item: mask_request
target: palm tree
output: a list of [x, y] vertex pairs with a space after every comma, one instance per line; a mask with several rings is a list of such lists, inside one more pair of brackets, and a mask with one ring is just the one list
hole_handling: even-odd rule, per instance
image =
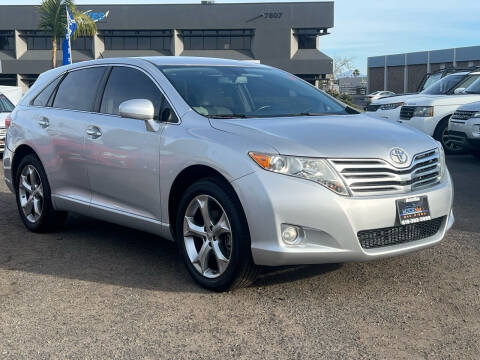
[[57, 43], [57, 39], [63, 38], [65, 34], [67, 25], [66, 8], [70, 10], [77, 24], [77, 29], [73, 36], [75, 38], [78, 36], [94, 36], [96, 33], [96, 24], [89, 16], [79, 11], [75, 6], [73, 0], [42, 0], [42, 2], [38, 9], [40, 16], [39, 28], [52, 34], [52, 67], [56, 68]]

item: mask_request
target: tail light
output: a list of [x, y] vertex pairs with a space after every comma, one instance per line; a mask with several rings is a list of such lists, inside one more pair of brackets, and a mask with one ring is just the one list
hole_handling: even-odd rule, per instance
[[10, 127], [12, 119], [11, 118], [11, 114], [8, 114], [6, 118], [5, 119], [5, 129], [8, 129]]

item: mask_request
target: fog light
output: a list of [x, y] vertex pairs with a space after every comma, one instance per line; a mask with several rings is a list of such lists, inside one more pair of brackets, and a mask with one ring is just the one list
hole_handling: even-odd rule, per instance
[[285, 224], [282, 224], [282, 238], [283, 242], [289, 245], [295, 245], [300, 243], [303, 239], [303, 232], [301, 228], [297, 226]]

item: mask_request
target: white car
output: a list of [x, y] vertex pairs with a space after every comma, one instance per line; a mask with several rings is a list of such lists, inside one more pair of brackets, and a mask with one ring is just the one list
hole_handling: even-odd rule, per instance
[[408, 100], [413, 99], [421, 95], [424, 96], [429, 95], [433, 96], [442, 95], [446, 95], [454, 92], [457, 86], [463, 83], [465, 79], [470, 78], [470, 72], [465, 71], [445, 76], [444, 78], [431, 85], [426, 89], [420, 93], [401, 95], [377, 100], [370, 104], [366, 109], [366, 114], [373, 117], [384, 119], [398, 120], [400, 115], [400, 107]]
[[449, 75], [440, 80], [419, 94], [400, 96], [383, 100], [384, 104], [379, 104], [380, 100], [375, 104], [380, 105], [377, 111], [367, 113], [372, 116], [400, 122], [416, 128], [440, 141], [447, 153], [456, 153], [462, 151], [462, 147], [457, 143], [452, 142], [448, 137], [448, 120], [450, 117], [460, 105], [480, 100], [480, 95], [462, 93], [467, 88], [480, 77], [480, 71], [472, 72], [461, 72]]
[[377, 100], [395, 95], [395, 93], [390, 91], [376, 91], [368, 95], [367, 96], [367, 102], [372, 102]]
[[[466, 104], [459, 107], [449, 121], [448, 134], [450, 141], [458, 144], [468, 150], [474, 155], [480, 159], [480, 101], [477, 102]], [[471, 95], [476, 94], [480, 96], [480, 80], [479, 79], [464, 92]]]
[[0, 154], [3, 154], [4, 150], [5, 144], [6, 131], [5, 122], [7, 118], [13, 110], [14, 106], [11, 102], [4, 94], [0, 93]]

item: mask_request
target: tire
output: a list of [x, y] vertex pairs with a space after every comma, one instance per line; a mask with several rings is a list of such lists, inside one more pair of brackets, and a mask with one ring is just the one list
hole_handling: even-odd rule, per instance
[[442, 145], [446, 154], [459, 154], [464, 152], [463, 146], [454, 143], [448, 140], [448, 124], [449, 118], [445, 118], [438, 124], [433, 136], [437, 141], [441, 142]]
[[67, 217], [67, 213], [56, 211], [53, 207], [51, 200], [51, 190], [43, 167], [37, 156], [33, 154], [28, 154], [21, 160], [15, 175], [15, 193], [19, 214], [26, 228], [33, 232], [47, 232], [52, 231], [63, 225]]
[[[238, 199], [231, 189], [219, 179], [213, 178], [207, 178], [196, 182], [187, 189], [180, 200], [176, 220], [176, 238], [180, 253], [190, 274], [197, 283], [205, 288], [219, 292], [247, 286], [255, 280], [259, 268], [254, 264], [251, 252], [251, 242], [247, 222], [241, 205]], [[204, 225], [208, 223], [210, 231], [206, 231]], [[206, 208], [207, 219], [202, 211]]]
[[480, 160], [480, 150], [471, 150], [472, 155], [476, 157], [476, 158]]

